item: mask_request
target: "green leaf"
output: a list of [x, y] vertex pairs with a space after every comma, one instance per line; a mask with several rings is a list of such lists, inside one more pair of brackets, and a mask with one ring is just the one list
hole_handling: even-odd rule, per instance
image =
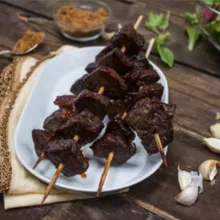
[[163, 33], [165, 34], [161, 34], [156, 38], [155, 45], [157, 51], [160, 56], [161, 60], [165, 63], [170, 67], [172, 67], [174, 63], [174, 55], [172, 51], [168, 48], [164, 46], [165, 42], [169, 39], [170, 35], [169, 33]]
[[195, 46], [201, 35], [201, 32], [200, 31], [190, 27], [185, 27], [185, 29], [184, 29], [186, 32], [188, 36], [188, 48], [191, 52], [195, 47]]
[[149, 29], [157, 34], [161, 34], [159, 33], [162, 32], [166, 30], [169, 26], [169, 20], [163, 13], [159, 14], [155, 14], [151, 12], [150, 11], [148, 18], [145, 23], [145, 26]]
[[207, 25], [205, 29], [207, 33], [217, 41], [220, 43], [220, 16], [216, 18], [217, 19]]
[[219, 5], [220, 4], [220, 0], [202, 0], [204, 3], [210, 6], [213, 6], [215, 3], [215, 5]]
[[200, 23], [199, 22], [199, 21], [196, 13], [194, 13], [186, 12], [185, 14], [185, 18], [187, 22], [188, 23], [192, 25]]

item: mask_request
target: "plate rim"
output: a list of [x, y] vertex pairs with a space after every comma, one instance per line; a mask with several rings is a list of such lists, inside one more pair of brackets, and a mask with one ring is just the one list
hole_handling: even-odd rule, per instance
[[[48, 179], [50, 178], [44, 176], [35, 170], [30, 167], [24, 162], [23, 161], [22, 156], [19, 151], [19, 147], [18, 147], [16, 142], [18, 134], [18, 130], [20, 129], [22, 120], [25, 116], [25, 112], [27, 108], [28, 104], [37, 85], [41, 78], [43, 77], [46, 65], [45, 67], [41, 69], [41, 71], [37, 77], [26, 101], [17, 125], [15, 135], [14, 142], [16, 155], [23, 167], [29, 172], [37, 178], [44, 182], [45, 183], [49, 183], [51, 179]], [[122, 186], [117, 187], [113, 187], [103, 188], [102, 193], [117, 191], [127, 188], [136, 184], [148, 178], [152, 175], [159, 169], [162, 164], [162, 160], [160, 157], [160, 159], [154, 166], [147, 175], [143, 175], [143, 176], [127, 183]], [[59, 189], [73, 191], [89, 193], [96, 193], [97, 189], [95, 190], [92, 188], [86, 188], [82, 190], [82, 186], [81, 188], [72, 186], [72, 187], [68, 186], [68, 185], [57, 182], [56, 182], [54, 186], [54, 187]], [[149, 62], [157, 72], [163, 80], [164, 82], [164, 91], [167, 91], [165, 95], [165, 103], [168, 103], [169, 97], [169, 92], [168, 83], [165, 75], [161, 69], [153, 62], [149, 60]], [[61, 56], [67, 56], [67, 54], [71, 54], [80, 50], [85, 50], [100, 49], [100, 50], [104, 48], [103, 46], [89, 46], [91, 47], [86, 47], [74, 49], [73, 50], [64, 52], [56, 57], [50, 60], [45, 64], [47, 65], [51, 63], [55, 62], [56, 58], [60, 57]], [[166, 155], [168, 150], [168, 149], [168, 146], [164, 147]], [[97, 187], [98, 188], [98, 184]]]

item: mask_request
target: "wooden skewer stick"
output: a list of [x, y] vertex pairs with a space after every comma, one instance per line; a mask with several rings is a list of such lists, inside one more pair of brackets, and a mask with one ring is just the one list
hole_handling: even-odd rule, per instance
[[161, 141], [160, 137], [158, 133], [154, 134], [154, 136], [158, 149], [160, 153], [165, 167], [167, 168], [168, 167], [166, 155]]
[[[111, 163], [114, 157], [114, 153], [112, 152], [110, 152], [107, 159], [103, 172], [100, 179], [98, 188], [97, 192], [97, 196], [99, 196], [103, 186], [105, 182], [105, 180], [107, 176]], [[140, 15], [137, 20], [134, 26], [134, 29], [137, 30], [143, 19], [143, 15]], [[121, 49], [122, 52], [124, 53], [126, 51], [126, 47], [124, 45]], [[121, 119], [122, 121], [127, 115], [126, 111], [122, 116]], [[118, 28], [119, 27], [122, 25], [118, 24]]]
[[[156, 133], [155, 135], [154, 133], [155, 142], [156, 140], [157, 147], [161, 155], [161, 157], [166, 168], [168, 167], [166, 155], [161, 141], [160, 137], [158, 133]], [[154, 44], [155, 40], [153, 37], [150, 41], [148, 48], [145, 55], [146, 59], [148, 59]]]
[[44, 152], [42, 152], [39, 157], [34, 166], [33, 167], [34, 170], [39, 164], [45, 157], [45, 156]]
[[103, 173], [102, 173], [98, 188], [97, 195], [98, 197], [100, 193], [104, 184], [106, 178], [109, 170], [109, 168], [113, 159], [114, 155], [114, 153], [112, 152], [110, 152], [107, 159], [104, 169]]
[[[41, 202], [41, 206], [44, 203], [51, 191], [58, 178], [60, 174], [64, 168], [64, 164], [62, 163], [60, 163], [54, 175], [46, 189], [46, 190], [44, 194], [44, 196]], [[73, 139], [77, 142], [78, 142], [79, 138], [78, 134], [77, 136], [76, 134]]]

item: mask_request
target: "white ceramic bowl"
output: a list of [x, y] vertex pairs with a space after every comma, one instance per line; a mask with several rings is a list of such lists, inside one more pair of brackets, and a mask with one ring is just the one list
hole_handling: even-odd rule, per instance
[[[57, 95], [70, 94], [70, 87], [75, 81], [85, 73], [84, 69], [87, 64], [93, 61], [96, 54], [98, 54], [103, 47], [88, 47], [66, 52], [54, 58], [48, 62], [35, 83], [21, 116], [17, 127], [15, 140], [16, 152], [20, 161], [27, 170], [35, 176], [48, 184], [55, 172], [55, 167], [47, 160], [42, 161], [38, 167], [34, 170], [32, 168], [37, 159], [31, 134], [33, 129], [41, 129], [45, 118], [55, 110], [58, 108], [53, 103], [53, 102]], [[162, 163], [159, 153], [149, 156], [141, 144], [138, 138], [136, 137], [135, 142], [137, 146], [137, 152], [131, 159], [121, 166], [111, 166], [104, 186], [102, 192], [116, 191], [133, 185], [145, 179], [154, 173], [159, 168]], [[68, 177], [68, 178], [61, 174], [56, 183], [56, 187], [68, 190], [95, 193], [97, 190], [100, 177], [104, 166], [105, 160], [94, 158], [88, 146], [83, 147], [84, 154], [90, 158], [89, 163], [89, 167], [87, 171], [87, 178], [83, 180], [80, 176]], [[162, 101], [168, 103], [168, 87], [166, 79], [163, 73], [156, 65], [150, 62], [161, 77], [160, 82], [164, 87], [164, 91]], [[105, 119], [105, 125], [108, 120], [107, 116]]]

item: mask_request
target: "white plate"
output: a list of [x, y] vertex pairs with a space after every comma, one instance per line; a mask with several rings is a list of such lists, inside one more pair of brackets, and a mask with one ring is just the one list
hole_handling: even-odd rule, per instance
[[[66, 94], [70, 94], [70, 87], [75, 81], [85, 73], [84, 69], [87, 64], [93, 61], [95, 56], [104, 47], [88, 47], [66, 52], [49, 61], [48, 62], [37, 80], [27, 101], [19, 121], [16, 132], [15, 143], [16, 152], [19, 159], [25, 168], [36, 177], [47, 183], [49, 183], [55, 171], [55, 167], [47, 160], [42, 161], [35, 171], [32, 168], [37, 158], [37, 156], [35, 152], [31, 134], [33, 129], [42, 128], [43, 120], [57, 108], [53, 103], [56, 96]], [[121, 166], [111, 166], [107, 179], [102, 191], [104, 192], [111, 191], [115, 191], [135, 184], [145, 179], [154, 173], [159, 168], [162, 163], [159, 153], [148, 157], [148, 155], [138, 139], [136, 137], [135, 142], [137, 146], [137, 152], [131, 159]], [[92, 157], [92, 151], [86, 146], [84, 149], [84, 153], [90, 157], [89, 166], [87, 173], [87, 178], [83, 179], [79, 176], [70, 177], [66, 178], [62, 173], [56, 183], [56, 187], [73, 191], [92, 192], [96, 192], [101, 173], [103, 172], [104, 160], [95, 158]], [[168, 87], [166, 79], [163, 73], [156, 65], [152, 63], [153, 66], [160, 76], [161, 77], [160, 82], [164, 87], [164, 93], [162, 99], [163, 102], [168, 102]]]

